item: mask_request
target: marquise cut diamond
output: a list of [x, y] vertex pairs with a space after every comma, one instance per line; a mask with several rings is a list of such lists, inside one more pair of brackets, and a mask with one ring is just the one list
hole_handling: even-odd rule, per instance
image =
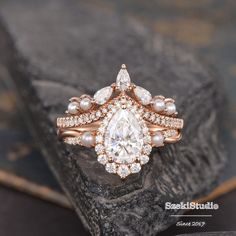
[[147, 90], [139, 86], [136, 86], [134, 90], [134, 92], [136, 96], [143, 105], [147, 105], [150, 104], [150, 103], [152, 99], [151, 93]]
[[112, 87], [108, 86], [106, 87], [105, 87], [97, 91], [94, 95], [94, 99], [97, 104], [102, 105], [106, 103], [110, 98], [112, 94], [113, 90]]
[[131, 82], [130, 77], [128, 72], [125, 68], [121, 68], [123, 69], [120, 69], [119, 73], [118, 73], [116, 81], [116, 85], [119, 90], [124, 91], [128, 89], [130, 85]]

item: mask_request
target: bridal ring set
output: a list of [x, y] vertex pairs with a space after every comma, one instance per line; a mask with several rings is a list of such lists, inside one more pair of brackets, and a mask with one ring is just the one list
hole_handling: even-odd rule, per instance
[[160, 95], [152, 97], [149, 91], [141, 87], [131, 83], [130, 77], [125, 65], [123, 64], [117, 76], [116, 82], [110, 86], [105, 87], [96, 92], [93, 97], [86, 95], [71, 98], [65, 116], [57, 118], [58, 135], [61, 140], [68, 144], [75, 145], [81, 145], [87, 147], [94, 147], [97, 154], [97, 161], [101, 164], [105, 166], [105, 170], [110, 173], [117, 174], [122, 178], [126, 178], [130, 174], [139, 172], [142, 166], [148, 162], [152, 147], [161, 147], [168, 143], [175, 143], [181, 139], [181, 135], [180, 131], [183, 127], [183, 120], [178, 118], [176, 109], [175, 102], [172, 98], [166, 98]]

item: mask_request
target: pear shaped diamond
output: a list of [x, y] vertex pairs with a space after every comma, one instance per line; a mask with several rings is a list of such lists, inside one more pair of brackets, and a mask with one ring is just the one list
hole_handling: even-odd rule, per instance
[[121, 164], [128, 164], [133, 163], [138, 156], [140, 156], [143, 146], [144, 140], [143, 142], [144, 137], [141, 126], [138, 120], [132, 112], [128, 109], [124, 109], [120, 108], [113, 116], [110, 120], [105, 133], [105, 139], [104, 143], [106, 151], [109, 157], [115, 162]]
[[133, 173], [137, 173], [141, 170], [141, 166], [149, 161], [147, 160], [142, 161], [141, 158], [144, 154], [149, 155], [151, 151], [151, 147], [150, 143], [151, 138], [149, 130], [145, 122], [140, 114], [139, 109], [136, 102], [127, 96], [125, 95], [110, 102], [108, 107], [108, 112], [100, 126], [97, 133], [95, 150], [99, 156], [98, 161], [105, 166], [106, 172], [118, 174], [122, 179]]

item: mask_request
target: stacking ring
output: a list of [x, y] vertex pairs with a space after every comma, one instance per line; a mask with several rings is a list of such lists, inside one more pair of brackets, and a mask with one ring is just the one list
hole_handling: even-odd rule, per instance
[[116, 82], [109, 86], [103, 88], [96, 92], [93, 97], [86, 95], [71, 98], [65, 116], [57, 118], [58, 137], [66, 143], [73, 145], [81, 145], [87, 147], [94, 147], [97, 154], [97, 161], [101, 164], [105, 166], [105, 170], [110, 173], [117, 174], [123, 179], [129, 175], [140, 171], [142, 166], [148, 162], [152, 147], [161, 147], [168, 143], [175, 143], [181, 139], [181, 135], [180, 131], [183, 127], [183, 120], [178, 118], [176, 109], [175, 102], [172, 98], [166, 98], [160, 95], [152, 97], [149, 91], [141, 87], [131, 83], [130, 77], [125, 65], [123, 64], [116, 78]]

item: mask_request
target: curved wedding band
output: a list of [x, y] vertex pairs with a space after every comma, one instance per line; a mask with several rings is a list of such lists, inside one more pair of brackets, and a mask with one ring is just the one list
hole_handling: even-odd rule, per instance
[[180, 131], [183, 127], [183, 120], [176, 117], [177, 115], [175, 103], [174, 99], [162, 97], [161, 95], [152, 97], [149, 91], [141, 87], [131, 83], [130, 77], [125, 65], [123, 64], [117, 76], [116, 82], [110, 86], [105, 87], [96, 92], [92, 99], [89, 95], [85, 95], [71, 98], [65, 116], [57, 118], [58, 135], [60, 139], [69, 144], [74, 145], [80, 145], [88, 147], [95, 147], [98, 162], [105, 166], [106, 172], [117, 174], [123, 179], [132, 173], [137, 173], [141, 170], [141, 166], [145, 164], [149, 161], [149, 155], [153, 147], [159, 147], [163, 146], [167, 143], [175, 143], [181, 139], [181, 135]]

